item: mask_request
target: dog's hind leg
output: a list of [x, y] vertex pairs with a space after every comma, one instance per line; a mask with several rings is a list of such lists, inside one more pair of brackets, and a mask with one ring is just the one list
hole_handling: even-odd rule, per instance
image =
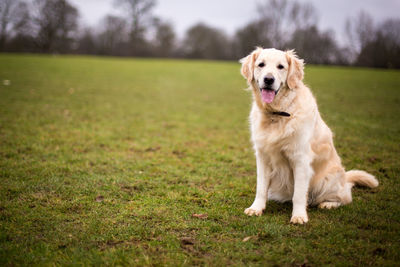
[[322, 209], [329, 209], [336, 208], [342, 205], [342, 203], [338, 202], [323, 202], [319, 204], [318, 207]]
[[318, 183], [314, 184], [309, 196], [311, 196], [311, 203], [314, 205], [318, 205], [319, 208], [324, 209], [328, 209], [337, 208], [340, 206], [348, 204], [352, 201], [351, 190], [352, 184], [345, 181], [345, 173], [343, 169], [339, 169], [334, 171], [333, 173], [327, 174], [324, 178], [320, 179]]
[[[322, 199], [317, 202], [318, 204], [319, 202], [318, 207], [322, 209], [328, 209], [337, 208], [340, 206], [348, 204], [352, 202], [352, 198], [351, 189], [353, 185], [351, 183], [345, 182], [344, 183], [339, 181], [335, 186], [336, 179], [329, 179], [334, 183], [329, 183], [325, 185], [327, 187], [332, 190], [328, 190], [323, 193], [325, 193], [322, 198]], [[342, 179], [344, 178], [344, 174], [340, 172], [335, 175], [339, 175], [343, 177]]]

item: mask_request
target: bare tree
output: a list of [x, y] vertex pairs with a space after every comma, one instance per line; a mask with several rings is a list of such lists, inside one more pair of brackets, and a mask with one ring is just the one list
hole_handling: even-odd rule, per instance
[[293, 34], [291, 40], [286, 44], [287, 48], [295, 48], [298, 53], [309, 63], [318, 64], [334, 64], [339, 62], [344, 64], [340, 51], [334, 38], [334, 33], [331, 31], [321, 32], [315, 25], [308, 28], [300, 29], [296, 30]]
[[169, 57], [173, 55], [174, 50], [176, 43], [176, 35], [174, 31], [173, 27], [170, 23], [160, 20], [162, 19], [156, 18], [153, 23], [153, 26], [155, 31], [153, 44], [155, 55], [156, 56], [165, 57]]
[[0, 50], [4, 50], [6, 42], [12, 37], [19, 34], [26, 33], [28, 25], [30, 20], [29, 11], [26, 3], [22, 1], [14, 0], [0, 0]]
[[0, 48], [3, 48], [5, 44], [7, 37], [9, 29], [9, 24], [11, 24], [12, 15], [16, 2], [12, 0], [0, 0]]
[[88, 28], [83, 29], [78, 40], [78, 46], [76, 52], [82, 54], [96, 54], [98, 51], [97, 45], [97, 41], [95, 38], [94, 30], [92, 28], [86, 27]]
[[124, 19], [116, 16], [111, 15], [107, 15], [102, 21], [102, 30], [98, 37], [99, 43], [99, 50], [100, 54], [117, 55], [123, 55], [124, 51], [120, 48], [124, 45], [122, 44], [127, 41], [127, 25]]
[[290, 8], [290, 19], [288, 20], [291, 20], [294, 28], [293, 30], [295, 31], [301, 29], [299, 30], [310, 28], [318, 23], [318, 18], [317, 11], [315, 7], [312, 3], [308, 3], [306, 2], [301, 4], [298, 2], [293, 2]]
[[146, 54], [146, 50], [148, 49], [145, 38], [146, 28], [147, 30], [147, 24], [151, 19], [151, 10], [155, 7], [156, 1], [154, 0], [115, 0], [115, 4], [120, 8], [126, 13], [130, 29], [130, 39], [132, 51], [132, 55], [141, 55]]
[[263, 20], [258, 20], [251, 22], [242, 28], [236, 31], [235, 35], [233, 39], [233, 46], [235, 58], [241, 58], [250, 53], [256, 46], [267, 47], [271, 47], [272, 45], [269, 38], [268, 39], [268, 35], [270, 28], [270, 24], [268, 19], [261, 19]]
[[284, 29], [288, 29], [288, 25], [286, 25], [288, 21], [288, 17], [290, 16], [289, 5], [289, 0], [270, 0], [264, 3], [259, 3], [257, 8], [259, 12], [260, 18], [267, 18], [270, 23], [270, 28], [268, 33], [268, 37], [272, 45], [273, 46], [279, 48], [284, 44], [284, 38], [285, 34], [283, 33]]
[[285, 43], [287, 42], [292, 33], [299, 29], [308, 28], [316, 24], [318, 20], [315, 7], [309, 3], [302, 4], [296, 1], [284, 0], [269, 0], [262, 3], [259, 3], [257, 8], [259, 12], [260, 21], [261, 20], [267, 19], [269, 24], [268, 38], [273, 46], [277, 48], [283, 48]]
[[347, 19], [345, 26], [345, 31], [347, 39], [349, 46], [355, 55], [359, 54], [364, 47], [374, 38], [375, 33], [374, 24], [372, 16], [364, 11], [360, 11], [360, 13], [355, 17], [351, 19]]
[[237, 31], [234, 37], [233, 42], [235, 58], [241, 58], [250, 53], [256, 46], [267, 47], [271, 47], [272, 45], [269, 37], [268, 39], [268, 34], [270, 30], [270, 25], [271, 25], [270, 21], [267, 17], [266, 19], [258, 20], [250, 23]]
[[372, 67], [389, 68], [400, 68], [400, 19], [388, 19], [376, 27], [375, 32], [372, 37], [365, 41], [358, 56], [356, 61], [356, 65]]
[[43, 52], [63, 52], [68, 51], [73, 40], [73, 35], [77, 29], [78, 10], [66, 0], [34, 0], [35, 12], [34, 22], [38, 29], [38, 42]]
[[184, 40], [182, 49], [186, 57], [193, 58], [220, 59], [226, 59], [230, 58], [230, 44], [229, 40], [225, 34], [221, 30], [210, 27], [206, 25], [200, 23], [191, 27], [187, 32]]
[[387, 19], [379, 26], [377, 31], [381, 33], [389, 42], [392, 45], [397, 47], [400, 46], [400, 19]]

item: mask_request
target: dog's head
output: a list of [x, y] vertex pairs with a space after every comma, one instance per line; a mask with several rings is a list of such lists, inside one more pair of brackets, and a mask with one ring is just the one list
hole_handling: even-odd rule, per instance
[[280, 91], [287, 89], [296, 89], [302, 81], [304, 74], [303, 70], [304, 66], [303, 60], [299, 59], [293, 50], [287, 51], [286, 52], [274, 49], [267, 49], [257, 48], [248, 56], [240, 60], [242, 64], [241, 73], [247, 80], [248, 84], [253, 87], [256, 98], [261, 102], [263, 106], [272, 103]]

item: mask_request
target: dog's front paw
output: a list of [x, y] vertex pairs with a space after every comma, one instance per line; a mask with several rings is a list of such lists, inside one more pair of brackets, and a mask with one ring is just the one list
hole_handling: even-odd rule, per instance
[[254, 216], [252, 215], [261, 216], [263, 212], [263, 209], [257, 209], [252, 207], [248, 207], [250, 208], [245, 209], [244, 213], [249, 216]]
[[308, 216], [306, 215], [293, 215], [290, 221], [290, 223], [297, 224], [304, 224], [308, 222]]

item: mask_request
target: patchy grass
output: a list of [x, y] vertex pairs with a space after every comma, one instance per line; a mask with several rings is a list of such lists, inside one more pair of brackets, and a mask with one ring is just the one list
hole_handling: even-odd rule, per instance
[[218, 62], [100, 58], [67, 56], [2, 55], [0, 61], [0, 265], [214, 265], [218, 266], [231, 265], [397, 265], [400, 259], [400, 207], [399, 202], [400, 146], [400, 71], [307, 66], [306, 83], [310, 85], [317, 98], [322, 115], [336, 135], [335, 144], [347, 169], [362, 168], [378, 176], [381, 185], [376, 189], [354, 188], [353, 203], [335, 210], [309, 209], [310, 222], [304, 226], [290, 225], [291, 204], [269, 203], [263, 217], [246, 217], [242, 211], [253, 202], [255, 187], [255, 161], [249, 138], [247, 118], [250, 105], [250, 94], [244, 91], [245, 83], [239, 73], [239, 64]]

